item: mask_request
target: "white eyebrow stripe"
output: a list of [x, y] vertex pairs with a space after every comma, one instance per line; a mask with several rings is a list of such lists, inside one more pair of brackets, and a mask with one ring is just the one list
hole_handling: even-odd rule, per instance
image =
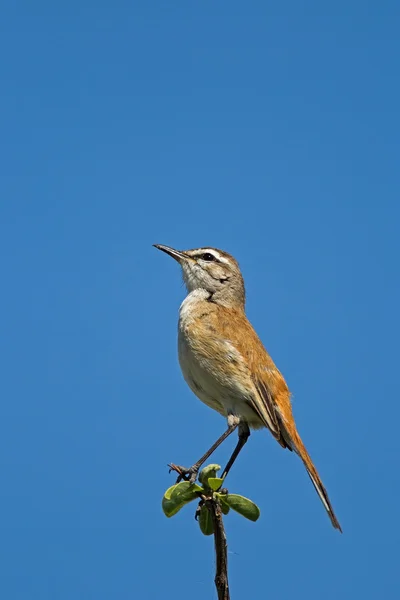
[[211, 254], [215, 257], [221, 262], [227, 264], [229, 264], [229, 260], [222, 256], [220, 254], [217, 250], [208, 248], [203, 248], [202, 251], [202, 253], [209, 253]]

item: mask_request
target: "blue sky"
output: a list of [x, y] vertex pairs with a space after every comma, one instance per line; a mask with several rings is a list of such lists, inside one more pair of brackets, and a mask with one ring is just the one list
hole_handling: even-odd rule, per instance
[[[184, 292], [177, 264], [151, 247], [158, 242], [184, 249], [209, 244], [230, 251], [240, 262], [247, 285], [247, 314], [291, 387], [297, 425], [328, 490], [345, 533], [334, 532], [298, 458], [282, 450], [266, 432], [255, 432], [229, 478], [229, 489], [253, 498], [262, 510], [256, 525], [232, 514], [226, 518], [232, 598], [275, 597], [369, 599], [398, 597], [399, 495], [400, 489], [398, 440], [399, 238], [399, 5], [395, 2], [219, 2], [37, 2], [3, 3], [0, 30], [2, 92], [0, 96], [0, 243], [2, 256], [0, 473], [1, 479], [0, 592], [8, 600], [47, 600], [139, 598], [214, 598], [212, 539], [201, 536], [190, 507], [169, 521], [161, 514], [161, 496], [172, 481], [165, 464], [172, 461], [190, 465], [223, 430], [226, 422], [194, 398], [181, 377], [176, 356], [176, 317]], [[235, 442], [230, 439], [214, 458], [223, 464]]]

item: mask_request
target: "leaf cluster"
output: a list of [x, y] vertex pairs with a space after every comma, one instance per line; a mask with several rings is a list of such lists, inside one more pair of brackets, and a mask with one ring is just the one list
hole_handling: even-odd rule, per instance
[[165, 515], [169, 518], [176, 514], [187, 504], [195, 500], [199, 500], [199, 505], [196, 514], [196, 518], [199, 524], [201, 530], [204, 535], [210, 535], [214, 533], [214, 525], [208, 503], [213, 501], [218, 503], [223, 514], [227, 515], [231, 509], [235, 511], [251, 521], [257, 521], [260, 515], [260, 511], [257, 505], [247, 498], [237, 494], [231, 494], [227, 490], [222, 488], [223, 479], [216, 476], [220, 469], [220, 465], [212, 464], [203, 468], [199, 475], [198, 479], [200, 484], [184, 481], [176, 484], [167, 489], [162, 500], [162, 508]]

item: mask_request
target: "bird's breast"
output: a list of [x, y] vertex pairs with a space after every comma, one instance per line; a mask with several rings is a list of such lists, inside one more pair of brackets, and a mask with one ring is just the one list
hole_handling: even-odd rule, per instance
[[178, 328], [178, 354], [180, 366], [185, 380], [195, 395], [203, 402], [221, 414], [227, 415], [221, 400], [221, 387], [206, 364], [206, 357], [212, 354], [210, 346], [212, 337], [216, 333], [209, 317], [210, 305], [204, 298], [204, 294], [199, 295], [193, 292], [183, 302], [180, 309]]
[[181, 369], [185, 380], [191, 389], [200, 400], [223, 415], [236, 414], [243, 417], [251, 424], [259, 421], [248, 401], [252, 392], [249, 374], [243, 358], [231, 342], [222, 335], [218, 328], [218, 308], [212, 303], [202, 300], [196, 299], [190, 294], [181, 305], [178, 329], [178, 352]]

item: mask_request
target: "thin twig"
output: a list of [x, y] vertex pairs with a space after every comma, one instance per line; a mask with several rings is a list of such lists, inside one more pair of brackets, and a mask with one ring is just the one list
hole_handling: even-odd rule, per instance
[[[218, 600], [230, 600], [228, 577], [227, 542], [225, 530], [223, 522], [223, 516], [219, 502], [211, 496], [203, 494], [199, 494], [199, 496], [210, 512], [214, 527], [214, 541], [216, 560], [216, 567], [215, 584], [218, 596]], [[182, 468], [172, 463], [168, 465], [171, 471], [176, 471], [181, 477], [182, 473]]]
[[216, 560], [216, 567], [215, 584], [218, 596], [218, 600], [230, 600], [228, 577], [227, 550], [227, 543], [220, 503], [212, 498], [208, 498], [205, 503], [211, 514], [214, 527], [214, 540]]

